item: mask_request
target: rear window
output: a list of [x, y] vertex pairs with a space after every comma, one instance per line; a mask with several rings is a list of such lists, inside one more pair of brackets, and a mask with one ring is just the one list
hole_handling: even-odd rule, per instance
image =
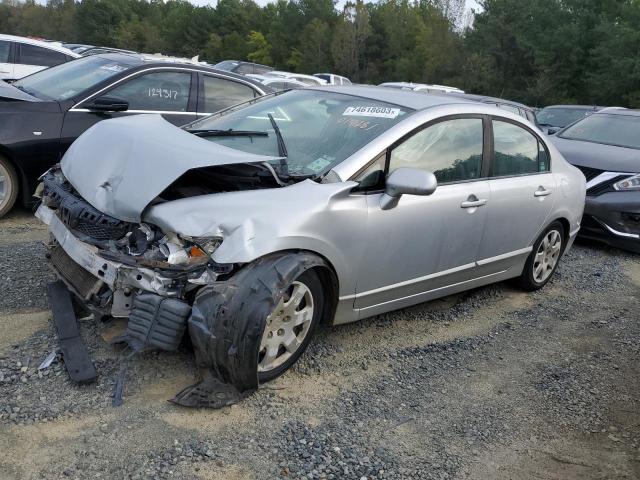
[[594, 114], [568, 127], [557, 135], [561, 138], [586, 141], [590, 142], [636, 149], [640, 149], [640, 117], [629, 115], [599, 114]]
[[66, 56], [62, 53], [37, 46], [28, 44], [19, 44], [19, 51], [18, 60], [15, 62], [18, 64], [49, 67], [58, 65], [62, 63], [66, 62]]

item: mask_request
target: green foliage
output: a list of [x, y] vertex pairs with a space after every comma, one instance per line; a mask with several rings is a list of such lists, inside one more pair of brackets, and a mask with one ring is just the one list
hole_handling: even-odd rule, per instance
[[335, 0], [277, 0], [262, 7], [252, 0], [219, 0], [216, 6], [196, 6], [185, 0], [50, 0], [45, 4], [30, 0], [0, 0], [0, 32], [116, 47], [151, 53], [159, 52], [189, 57], [197, 56], [213, 63], [223, 59], [246, 59], [284, 69], [308, 73], [326, 71], [345, 75], [358, 82], [406, 81], [449, 84], [473, 92], [513, 99], [536, 106], [554, 103], [580, 103], [640, 107], [640, 0], [482, 0], [482, 9], [475, 17], [472, 27], [464, 29], [464, 0], [382, 0], [366, 3], [362, 0], [350, 0], [337, 12]]

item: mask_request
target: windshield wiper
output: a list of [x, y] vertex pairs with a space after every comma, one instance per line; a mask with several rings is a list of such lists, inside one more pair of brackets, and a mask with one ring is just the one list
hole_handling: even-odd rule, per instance
[[280, 162], [281, 175], [287, 177], [289, 176], [288, 165], [287, 159], [288, 155], [285, 143], [281, 132], [272, 114], [268, 112], [268, 117], [270, 121], [276, 135], [279, 156], [281, 157]]
[[194, 129], [192, 130], [187, 130], [188, 132], [200, 137], [219, 136], [217, 137], [232, 136], [268, 136], [268, 132], [262, 131], [254, 131], [236, 130], [230, 129], [226, 130], [212, 129]]

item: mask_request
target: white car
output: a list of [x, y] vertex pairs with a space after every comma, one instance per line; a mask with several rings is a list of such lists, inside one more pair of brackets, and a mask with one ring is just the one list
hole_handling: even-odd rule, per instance
[[464, 91], [456, 87], [432, 84], [425, 84], [406, 82], [389, 82], [378, 85], [387, 88], [392, 88], [422, 92], [427, 93], [453, 93], [464, 94]]
[[321, 79], [326, 81], [330, 85], [351, 85], [352, 83], [348, 78], [341, 76], [333, 74], [327, 73], [315, 73], [314, 76]]
[[16, 80], [49, 67], [61, 64], [81, 56], [67, 48], [63, 47], [61, 43], [40, 41], [24, 37], [0, 34], [0, 80]]
[[320, 86], [325, 85], [328, 83], [322, 79], [312, 75], [308, 75], [304, 74], [280, 71], [270, 71], [263, 74], [269, 77], [277, 77], [291, 79], [296, 80], [305, 84], [308, 86]]
[[280, 91], [284, 90], [304, 88], [309, 86], [309, 85], [299, 81], [292, 78], [288, 78], [275, 76], [269, 76], [257, 74], [246, 74], [245, 76], [252, 78], [258, 81], [264, 85], [268, 86], [275, 91]]

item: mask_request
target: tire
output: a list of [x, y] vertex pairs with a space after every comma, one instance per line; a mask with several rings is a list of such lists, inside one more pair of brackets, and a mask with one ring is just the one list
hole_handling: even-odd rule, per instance
[[[267, 322], [258, 354], [258, 377], [259, 383], [267, 382], [276, 378], [288, 370], [298, 359], [306, 349], [322, 317], [325, 297], [322, 283], [315, 270], [307, 270], [294, 280], [286, 290], [285, 293], [267, 319]], [[290, 337], [291, 332], [296, 335], [296, 346], [293, 352], [287, 351], [283, 344], [278, 350], [278, 355], [273, 363], [266, 361], [269, 347], [273, 349], [276, 343]], [[296, 317], [288, 315], [300, 305], [286, 305], [291, 302], [291, 298], [286, 298], [293, 292], [303, 292], [304, 296], [300, 302], [303, 307], [294, 314], [310, 319], [299, 326], [291, 327]], [[311, 313], [302, 314], [308, 307], [312, 308]], [[284, 332], [280, 337], [277, 332]], [[311, 306], [306, 302], [311, 301]], [[272, 369], [269, 364], [273, 365]]]
[[6, 215], [13, 207], [17, 198], [19, 187], [18, 176], [12, 165], [4, 157], [0, 156], [0, 218]]
[[[527, 291], [534, 291], [543, 287], [551, 278], [555, 272], [563, 253], [566, 242], [566, 236], [563, 225], [558, 221], [554, 221], [543, 231], [535, 242], [532, 250], [527, 260], [523, 271], [517, 282], [521, 288]], [[547, 242], [545, 246], [545, 239]]]

